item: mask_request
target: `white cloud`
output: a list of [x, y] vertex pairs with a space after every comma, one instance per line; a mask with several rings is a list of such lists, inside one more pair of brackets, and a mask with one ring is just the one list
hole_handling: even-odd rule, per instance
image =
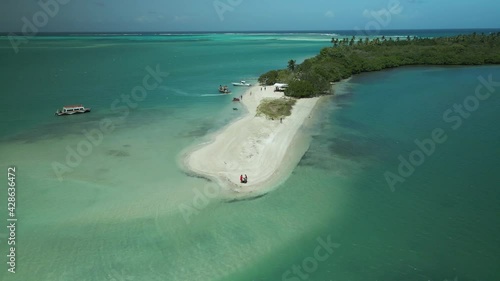
[[332, 18], [336, 17], [335, 16], [334, 12], [330, 10], [325, 13], [325, 17]]

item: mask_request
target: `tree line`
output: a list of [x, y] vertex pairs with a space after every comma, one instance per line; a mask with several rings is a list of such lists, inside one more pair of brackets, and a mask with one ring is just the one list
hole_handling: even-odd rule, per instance
[[276, 83], [286, 83], [290, 86], [285, 90], [285, 95], [299, 98], [330, 94], [331, 84], [350, 77], [355, 74], [411, 65], [474, 65], [500, 64], [500, 32], [487, 34], [479, 34], [475, 33], [450, 37], [426, 38], [410, 37], [393, 39], [384, 36], [371, 39], [357, 37], [338, 39], [332, 39], [332, 47], [323, 48], [318, 55], [297, 65], [294, 60], [289, 60], [287, 69], [273, 70], [263, 74], [259, 78], [260, 83], [266, 85], [272, 85]]

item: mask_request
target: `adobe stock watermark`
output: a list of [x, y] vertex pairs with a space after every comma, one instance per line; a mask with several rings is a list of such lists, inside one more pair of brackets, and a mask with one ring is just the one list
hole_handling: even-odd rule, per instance
[[193, 188], [192, 190], [194, 194], [191, 204], [180, 204], [178, 208], [183, 217], [186, 224], [190, 224], [192, 220], [192, 217], [198, 215], [202, 210], [208, 206], [211, 200], [218, 198], [221, 192], [221, 188], [218, 184], [214, 183], [209, 183], [211, 184], [206, 184], [202, 190], [196, 189], [198, 188]]
[[[114, 131], [116, 127], [114, 121], [110, 118], [104, 118], [99, 121], [98, 127], [91, 130], [82, 130], [82, 139], [75, 145], [66, 145], [66, 155], [64, 164], [56, 161], [52, 162], [52, 168], [59, 181], [63, 181], [64, 174], [74, 171], [83, 161], [87, 157], [92, 153], [94, 148], [100, 145], [103, 141], [105, 135]], [[134, 87], [129, 94], [123, 94], [118, 98], [113, 101], [110, 107], [112, 112], [118, 114], [122, 115], [116, 118], [122, 120], [130, 115], [130, 110], [138, 107], [138, 103], [144, 101], [147, 97], [149, 92], [157, 89], [170, 73], [160, 71], [160, 65], [157, 65], [155, 70], [149, 66], [144, 69], [147, 73], [142, 80], [142, 85]]]
[[20, 45], [28, 43], [30, 38], [34, 37], [38, 34], [39, 30], [47, 25], [52, 18], [56, 17], [60, 10], [61, 6], [67, 5], [71, 0], [40, 0], [37, 2], [40, 8], [40, 9], [32, 15], [31, 20], [26, 17], [22, 17], [21, 20], [23, 23], [21, 30], [22, 35], [17, 34], [12, 32], [9, 33], [8, 38], [13, 49], [16, 54], [19, 52]]
[[[387, 171], [384, 173], [384, 177], [391, 191], [395, 192], [395, 186], [399, 183], [403, 183], [415, 172], [416, 168], [424, 164], [425, 161], [435, 153], [438, 146], [445, 143], [448, 139], [446, 131], [442, 128], [435, 128], [431, 133], [429, 138], [421, 140], [417, 139], [414, 141], [416, 148], [405, 158], [402, 154], [398, 156], [399, 164], [395, 172]], [[493, 81], [492, 75], [489, 75], [487, 79], [481, 76], [477, 78], [479, 81], [474, 93], [468, 96], [460, 104], [455, 104], [451, 107], [443, 112], [442, 116], [444, 122], [451, 125], [451, 130], [456, 131], [463, 125], [464, 121], [471, 117], [472, 114], [480, 108], [480, 104], [490, 98], [495, 91], [495, 87], [500, 87], [500, 82]]]
[[236, 7], [240, 5], [243, 1], [244, 0], [215, 0], [213, 3], [214, 8], [221, 22], [225, 20], [224, 15], [226, 12], [230, 12], [234, 11]]
[[319, 244], [313, 251], [312, 256], [306, 257], [302, 261], [299, 265], [294, 264], [290, 269], [285, 271], [282, 275], [282, 281], [298, 281], [310, 279], [309, 278], [311, 274], [318, 270], [320, 263], [326, 261], [333, 253], [335, 249], [339, 248], [341, 244], [331, 242], [331, 237], [329, 234], [326, 238], [326, 240], [319, 236], [316, 240]]
[[391, 0], [388, 4], [386, 8], [381, 9], [377, 11], [370, 11], [365, 9], [363, 12], [363, 16], [373, 19], [366, 23], [363, 29], [356, 27], [354, 29], [359, 36], [370, 36], [377, 35], [381, 30], [389, 25], [394, 15], [399, 15], [403, 10], [403, 8], [398, 0]]

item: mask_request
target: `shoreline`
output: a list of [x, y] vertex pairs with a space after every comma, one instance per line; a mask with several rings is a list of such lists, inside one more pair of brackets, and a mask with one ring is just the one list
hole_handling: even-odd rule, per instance
[[[241, 102], [246, 111], [243, 115], [212, 135], [211, 140], [190, 148], [183, 154], [182, 163], [185, 169], [190, 173], [212, 180], [222, 187], [222, 196], [242, 199], [259, 196], [270, 191], [287, 179], [309, 147], [309, 139], [300, 135], [300, 129], [311, 116], [321, 97], [298, 99], [293, 107], [291, 115], [284, 118], [282, 123], [278, 120], [270, 120], [263, 116], [256, 116], [256, 109], [262, 100], [268, 98], [283, 98], [284, 94], [280, 92], [274, 92], [274, 86], [263, 86], [257, 85], [249, 88], [242, 96]], [[248, 178], [248, 183], [240, 183], [239, 177], [246, 174]]]

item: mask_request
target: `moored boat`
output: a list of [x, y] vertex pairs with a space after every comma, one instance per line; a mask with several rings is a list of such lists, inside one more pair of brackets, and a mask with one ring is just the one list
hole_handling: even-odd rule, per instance
[[231, 92], [228, 88], [228, 86], [224, 86], [220, 85], [218, 90], [219, 90], [220, 93], [227, 94], [231, 93]]
[[81, 105], [73, 105], [63, 106], [62, 109], [58, 109], [55, 113], [55, 115], [59, 116], [66, 115], [70, 115], [82, 113], [86, 113], [91, 111], [91, 108], [87, 108], [80, 104]]

